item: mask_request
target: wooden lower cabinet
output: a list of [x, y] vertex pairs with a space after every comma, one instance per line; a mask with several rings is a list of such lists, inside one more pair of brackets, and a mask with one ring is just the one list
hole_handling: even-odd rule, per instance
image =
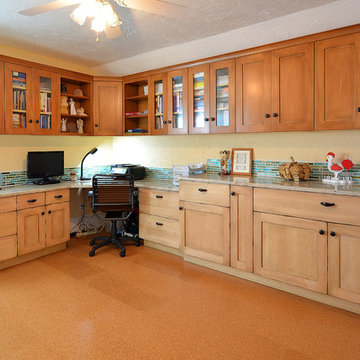
[[45, 241], [46, 247], [53, 246], [58, 244], [63, 243], [69, 240], [70, 232], [70, 215], [69, 202], [54, 204], [46, 206], [46, 237]]
[[181, 246], [185, 254], [213, 262], [225, 265], [229, 265], [230, 230], [230, 209], [226, 207], [180, 201], [180, 208], [182, 208], [182, 213], [180, 222], [181, 232]]
[[18, 255], [22, 255], [45, 248], [45, 206], [31, 208], [18, 211]]
[[254, 213], [254, 272], [259, 275], [311, 290], [327, 294], [327, 223], [324, 222], [284, 216], [260, 213]]
[[253, 208], [252, 203], [253, 189], [249, 187], [231, 186], [231, 203], [230, 207], [231, 219], [231, 266], [238, 269], [250, 272], [253, 272], [253, 243], [252, 239], [253, 229], [253, 223], [252, 218]]
[[328, 293], [333, 296], [357, 303], [360, 303], [360, 227], [335, 224], [329, 223], [328, 254]]

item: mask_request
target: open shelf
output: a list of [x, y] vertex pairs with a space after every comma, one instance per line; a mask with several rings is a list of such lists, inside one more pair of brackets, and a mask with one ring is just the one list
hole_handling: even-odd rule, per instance
[[148, 116], [148, 114], [143, 114], [145, 115], [138, 115], [126, 116], [127, 119], [131, 119], [142, 118], [147, 118]]
[[77, 115], [65, 114], [61, 114], [61, 117], [74, 118], [83, 118], [85, 119], [90, 117], [87, 115]]
[[136, 101], [146, 100], [148, 99], [148, 95], [140, 95], [138, 96], [134, 96], [128, 97], [127, 96], [125, 100]]

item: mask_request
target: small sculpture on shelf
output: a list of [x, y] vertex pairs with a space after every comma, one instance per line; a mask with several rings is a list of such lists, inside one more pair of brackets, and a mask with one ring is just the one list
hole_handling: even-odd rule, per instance
[[75, 89], [74, 92], [74, 96], [84, 96], [82, 91], [79, 87], [78, 89]]
[[80, 107], [76, 109], [77, 115], [84, 116], [86, 116], [85, 111], [83, 107]]
[[69, 114], [68, 107], [69, 105], [67, 100], [67, 96], [61, 96], [61, 114]]
[[226, 150], [222, 150], [224, 151], [220, 151], [219, 153], [221, 157], [220, 159], [221, 167], [220, 175], [229, 175], [228, 167], [227, 162], [230, 157], [230, 151]]
[[338, 178], [339, 174], [343, 172], [345, 170], [350, 170], [352, 169], [354, 165], [351, 159], [347, 159], [345, 156], [345, 158], [341, 163], [337, 163], [333, 162], [335, 155], [333, 152], [329, 152], [326, 157], [329, 173], [330, 171], [333, 175], [334, 173], [334, 177], [326, 177], [321, 180], [325, 183], [351, 184], [352, 180], [350, 176], [346, 176], [342, 179]]
[[308, 180], [310, 176], [311, 168], [309, 164], [305, 163], [299, 163], [295, 161], [293, 155], [289, 158], [291, 159], [291, 163], [282, 163], [279, 168], [278, 171], [281, 177], [287, 180], [292, 180], [296, 182], [298, 182], [301, 180]]
[[67, 124], [67, 119], [63, 118], [61, 120], [61, 132], [66, 132], [67, 130], [67, 129], [66, 122]]
[[77, 126], [78, 132], [79, 134], [83, 134], [83, 123], [84, 123], [82, 119], [78, 119], [77, 122]]
[[61, 93], [65, 93], [64, 94], [68, 93], [67, 88], [65, 83], [61, 83]]
[[70, 110], [70, 114], [73, 115], [77, 115], [76, 109], [75, 106], [75, 102], [71, 97], [69, 101]]

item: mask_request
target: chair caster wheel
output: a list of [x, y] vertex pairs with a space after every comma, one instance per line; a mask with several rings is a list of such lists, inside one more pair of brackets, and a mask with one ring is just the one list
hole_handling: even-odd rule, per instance
[[95, 240], [94, 239], [90, 241], [90, 246], [94, 246], [95, 244]]
[[125, 257], [126, 253], [126, 252], [125, 248], [124, 250], [121, 250], [119, 254], [121, 257]]
[[89, 256], [92, 257], [95, 255], [95, 251], [93, 250], [92, 250], [89, 252]]

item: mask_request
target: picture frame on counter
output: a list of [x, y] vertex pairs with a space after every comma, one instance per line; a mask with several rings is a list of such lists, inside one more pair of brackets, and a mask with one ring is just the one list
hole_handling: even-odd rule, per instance
[[252, 171], [253, 149], [251, 148], [234, 148], [233, 150], [232, 148], [231, 159], [231, 175], [246, 176], [251, 176]]

